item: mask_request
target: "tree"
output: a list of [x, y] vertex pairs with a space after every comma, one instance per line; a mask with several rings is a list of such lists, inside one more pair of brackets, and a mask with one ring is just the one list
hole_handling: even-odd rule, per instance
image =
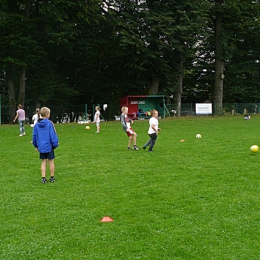
[[[178, 114], [180, 111], [182, 87], [183, 67], [186, 59], [194, 54], [195, 50], [193, 47], [197, 40], [198, 32], [207, 18], [205, 11], [206, 9], [204, 4], [195, 0], [191, 2], [183, 1], [158, 1], [150, 0], [148, 1], [116, 1], [117, 5], [113, 5], [113, 10], [117, 10], [117, 23], [116, 27], [120, 41], [120, 47], [122, 48], [124, 57], [122, 60], [126, 61], [125, 68], [129, 69], [135, 77], [146, 86], [146, 92], [150, 94], [156, 94], [159, 92], [176, 91], [176, 99], [178, 104]], [[166, 84], [160, 86], [160, 82], [164, 82]]]
[[223, 24], [223, 14], [219, 9], [218, 11], [219, 6], [223, 5], [224, 1], [222, 0], [216, 0], [216, 8], [214, 25], [215, 29], [215, 85], [214, 94], [215, 114], [221, 115], [222, 113], [223, 91], [223, 82], [224, 76], [225, 60], [223, 59], [223, 55], [221, 45], [222, 30]]
[[[231, 1], [215, 0], [215, 6], [212, 8], [215, 37], [215, 79], [214, 94], [215, 114], [222, 114], [223, 91], [223, 84], [225, 75], [230, 76], [227, 69], [235, 59], [234, 58], [239, 54], [241, 62], [234, 64], [237, 68], [244, 59], [246, 59], [248, 65], [248, 57], [251, 61], [251, 66], [253, 62], [256, 69], [257, 65], [256, 62], [259, 52], [255, 45], [253, 45], [258, 37], [254, 38], [258, 35], [259, 29], [259, 25], [258, 16], [260, 11], [258, 2], [246, 1], [241, 2], [236, 0]], [[242, 74], [247, 74], [248, 69], [244, 67]], [[237, 77], [241, 78], [241, 75], [233, 75], [233, 79]], [[256, 73], [256, 78], [258, 78], [260, 74]], [[252, 41], [252, 43], [248, 42], [249, 37]]]
[[[15, 113], [16, 104], [19, 103], [23, 105], [25, 100], [26, 72], [28, 64], [38, 59], [38, 56], [42, 51], [33, 37], [31, 33], [34, 29], [34, 23], [30, 19], [30, 1], [27, 0], [25, 4], [18, 1], [2, 1], [1, 5], [2, 17], [0, 21], [0, 33], [1, 37], [0, 46], [1, 50], [0, 59], [0, 64], [5, 73], [8, 85], [9, 107], [9, 120], [11, 121]], [[15, 98], [16, 94], [16, 87], [19, 83], [18, 98]]]

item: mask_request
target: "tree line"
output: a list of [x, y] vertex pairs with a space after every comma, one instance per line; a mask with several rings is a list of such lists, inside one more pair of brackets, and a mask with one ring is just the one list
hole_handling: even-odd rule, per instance
[[215, 104], [215, 114], [222, 114], [222, 102], [259, 102], [260, 57], [259, 44], [260, 36], [259, 1], [239, 0], [124, 0], [120, 1], [114, 0], [74, 0], [37, 0], [15, 1], [1, 0], [0, 7], [0, 92], [2, 96], [2, 105], [9, 105], [10, 119], [14, 116], [17, 103], [39, 106], [96, 103], [118, 104], [121, 97], [130, 94], [161, 94], [174, 97], [177, 113], [181, 113], [181, 102], [202, 102], [208, 99]]

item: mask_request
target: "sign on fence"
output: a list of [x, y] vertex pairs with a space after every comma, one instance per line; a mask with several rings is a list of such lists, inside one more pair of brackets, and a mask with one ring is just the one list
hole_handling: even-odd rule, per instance
[[196, 114], [212, 114], [212, 103], [196, 103]]

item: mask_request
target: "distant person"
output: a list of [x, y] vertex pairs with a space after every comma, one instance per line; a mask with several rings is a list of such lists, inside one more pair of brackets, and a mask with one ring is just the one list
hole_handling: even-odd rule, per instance
[[128, 150], [131, 150], [131, 145], [133, 141], [134, 144], [133, 149], [136, 150], [141, 150], [137, 147], [136, 143], [136, 139], [137, 135], [135, 131], [131, 128], [131, 123], [133, 123], [133, 120], [129, 119], [127, 115], [128, 113], [128, 107], [123, 106], [121, 110], [122, 112], [121, 117], [120, 115], [120, 120], [123, 127], [123, 129], [126, 133], [129, 138], [128, 145]]
[[25, 112], [22, 105], [20, 103], [18, 106], [18, 110], [16, 111], [16, 115], [13, 121], [14, 122], [15, 122], [17, 118], [18, 120], [20, 131], [20, 135], [18, 136], [24, 136], [25, 134], [25, 130], [24, 126], [25, 120], [26, 119], [25, 116]]
[[158, 128], [159, 123], [158, 120], [158, 111], [156, 110], [152, 110], [151, 112], [151, 116], [152, 116], [149, 120], [149, 125], [148, 134], [150, 138], [147, 142], [143, 147], [143, 149], [146, 149], [147, 146], [149, 146], [149, 152], [153, 152], [153, 148], [157, 139], [158, 133], [158, 132], [162, 129]]
[[42, 183], [46, 183], [48, 182], [46, 178], [46, 167], [47, 161], [49, 162], [50, 172], [50, 182], [55, 182], [55, 178], [54, 175], [55, 171], [54, 158], [55, 158], [54, 149], [58, 147], [59, 143], [58, 142], [58, 137], [53, 123], [50, 119], [49, 121], [50, 113], [50, 109], [46, 107], [42, 107], [40, 110], [41, 120], [34, 126], [33, 133], [33, 138], [32, 142], [35, 148], [37, 148], [37, 149], [40, 154], [40, 159], [42, 160], [41, 167]]
[[34, 126], [39, 120], [40, 116], [39, 112], [40, 110], [38, 107], [35, 112], [35, 113], [32, 118], [33, 124]]
[[96, 123], [97, 131], [94, 133], [99, 133], [100, 131], [100, 108], [101, 107], [97, 106], [95, 108], [96, 111], [94, 117], [94, 122]]

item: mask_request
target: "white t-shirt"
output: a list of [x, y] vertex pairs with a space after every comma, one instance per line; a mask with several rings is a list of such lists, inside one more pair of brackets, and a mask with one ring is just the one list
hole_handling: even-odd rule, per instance
[[154, 125], [156, 130], [158, 130], [158, 127], [159, 123], [157, 118], [153, 117], [152, 116], [149, 120], [149, 127], [148, 134], [151, 134], [156, 133], [152, 127], [152, 125]]
[[38, 121], [38, 114], [34, 114], [32, 118], [32, 121], [34, 122], [34, 126]]
[[100, 112], [101, 111], [97, 110], [94, 117], [95, 122], [98, 123], [100, 122]]

